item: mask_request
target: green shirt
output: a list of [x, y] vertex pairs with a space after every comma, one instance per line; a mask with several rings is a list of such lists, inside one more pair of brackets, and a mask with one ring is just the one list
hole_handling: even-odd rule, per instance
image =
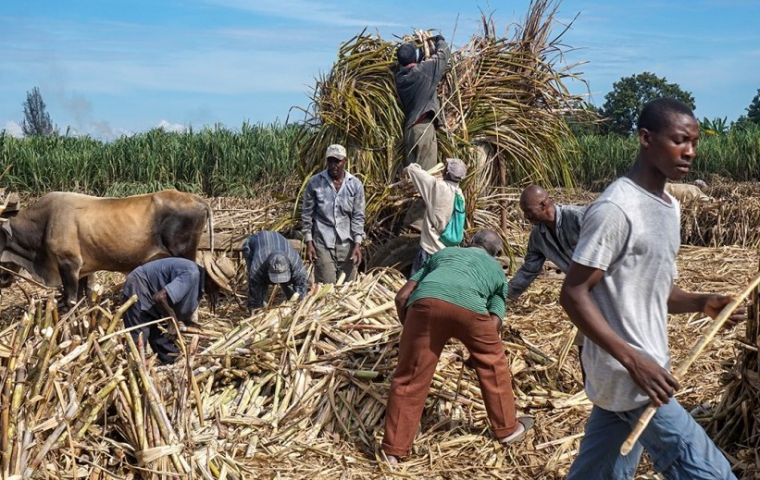
[[454, 304], [480, 314], [492, 313], [503, 319], [505, 314], [508, 285], [506, 277], [499, 263], [483, 249], [476, 247], [463, 248], [459, 247], [448, 247], [430, 256], [423, 267], [409, 279], [418, 283], [407, 302], [407, 306], [422, 298], [434, 298]]

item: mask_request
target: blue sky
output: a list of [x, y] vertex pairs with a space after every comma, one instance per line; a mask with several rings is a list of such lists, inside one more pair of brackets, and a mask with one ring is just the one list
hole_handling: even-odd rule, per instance
[[[437, 28], [458, 47], [479, 29], [480, 11], [492, 12], [500, 32], [524, 17], [529, 1], [503, 2], [438, 1], [434, 2], [385, 1], [231, 0], [5, 0], [0, 5], [0, 128], [15, 132], [23, 116], [22, 105], [26, 91], [38, 84], [54, 122], [63, 129], [68, 125], [80, 132], [106, 139], [163, 125], [168, 129], [217, 124], [238, 128], [243, 121], [264, 122], [286, 119], [292, 106], [306, 107], [315, 76], [330, 69], [339, 45], [366, 27], [388, 38], [408, 33], [414, 28]], [[588, 62], [577, 68], [590, 86], [591, 100], [599, 106], [617, 78], [648, 70], [680, 84], [695, 95], [698, 116], [734, 118], [742, 114], [760, 86], [760, 0], [624, 1], [565, 0], [560, 7], [560, 20], [566, 22], [580, 14], [564, 42], [576, 49], [567, 56], [567, 63]], [[570, 85], [575, 92], [586, 91], [582, 84]], [[303, 118], [294, 110], [290, 118]]]

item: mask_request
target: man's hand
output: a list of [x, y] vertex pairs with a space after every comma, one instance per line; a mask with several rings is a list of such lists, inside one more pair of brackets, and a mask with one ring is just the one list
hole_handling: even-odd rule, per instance
[[316, 257], [316, 250], [313, 241], [308, 241], [307, 244], [306, 255], [307, 261], [312, 262], [312, 263], [315, 261]]
[[496, 324], [497, 331], [501, 337], [501, 333], [503, 326], [503, 321], [499, 316], [492, 313], [490, 315], [491, 318]]
[[634, 381], [650, 398], [654, 406], [658, 407], [669, 402], [669, 400], [680, 387], [678, 382], [668, 371], [663, 368], [648, 356], [639, 352], [636, 352], [626, 367], [630, 375]]
[[[723, 309], [723, 308], [734, 300], [732, 296], [720, 295], [710, 295], [705, 299], [703, 313], [715, 319]], [[728, 328], [735, 326], [739, 322], [746, 320], [746, 308], [742, 306], [737, 308], [727, 320], [725, 326]]]
[[362, 259], [361, 245], [359, 244], [354, 244], [354, 246], [350, 256], [351, 260], [352, 261], [354, 265], [358, 265], [361, 263]]
[[403, 325], [405, 321], [405, 317], [407, 309], [406, 304], [409, 298], [416, 287], [417, 282], [410, 280], [400, 289], [395, 298], [395, 304], [400, 323]]

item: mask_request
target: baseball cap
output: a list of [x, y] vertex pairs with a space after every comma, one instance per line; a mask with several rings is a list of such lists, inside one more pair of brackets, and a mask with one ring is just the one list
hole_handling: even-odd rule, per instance
[[467, 167], [464, 162], [460, 159], [456, 158], [446, 158], [447, 171], [449, 176], [452, 180], [459, 182], [466, 176], [467, 171]]
[[276, 252], [269, 255], [267, 259], [268, 267], [268, 275], [270, 282], [277, 284], [281, 284], [289, 282], [291, 277], [290, 268], [290, 263], [285, 255], [278, 252]]
[[336, 158], [340, 160], [345, 159], [347, 155], [346, 150], [342, 145], [338, 144], [331, 144], [327, 149], [325, 158]]

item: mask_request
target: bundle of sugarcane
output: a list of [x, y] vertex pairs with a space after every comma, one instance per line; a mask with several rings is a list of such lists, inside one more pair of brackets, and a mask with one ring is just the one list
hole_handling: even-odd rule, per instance
[[[471, 210], [477, 197], [492, 194], [492, 188], [515, 182], [535, 181], [550, 185], [572, 183], [566, 147], [574, 144], [563, 116], [571, 111], [578, 98], [567, 91], [563, 82], [574, 75], [571, 67], [558, 65], [562, 55], [561, 34], [550, 37], [557, 5], [549, 0], [532, 1], [523, 26], [511, 39], [498, 37], [490, 20], [483, 18], [483, 32], [452, 54], [448, 73], [439, 89], [442, 111], [438, 118], [445, 127], [437, 131], [441, 158], [455, 156], [463, 159], [471, 166], [464, 190]], [[341, 143], [349, 149], [349, 170], [363, 178], [367, 195], [367, 224], [371, 232], [393, 230], [392, 226], [379, 220], [392, 219], [391, 211], [400, 207], [410, 197], [393, 188], [404, 155], [402, 143], [404, 119], [396, 93], [394, 78], [396, 44], [362, 32], [341, 46], [334, 68], [318, 80], [307, 115], [307, 129], [300, 145], [304, 176], [324, 167], [324, 152], [330, 143]], [[424, 47], [427, 35], [418, 32], [411, 38]], [[498, 204], [491, 203], [488, 210], [498, 210]]]
[[709, 202], [701, 202], [697, 201], [687, 202], [682, 205], [682, 242], [693, 245], [718, 247], [725, 245], [735, 245], [752, 248], [760, 247], [760, 198], [748, 196], [733, 196], [729, 195]]
[[756, 289], [748, 313], [745, 337], [737, 340], [736, 345], [741, 353], [730, 374], [731, 380], [719, 404], [715, 409], [709, 421], [707, 428], [716, 443], [733, 456], [735, 468], [744, 472], [744, 478], [756, 478], [760, 473], [760, 360], [758, 356], [758, 348], [760, 344], [760, 296]]

